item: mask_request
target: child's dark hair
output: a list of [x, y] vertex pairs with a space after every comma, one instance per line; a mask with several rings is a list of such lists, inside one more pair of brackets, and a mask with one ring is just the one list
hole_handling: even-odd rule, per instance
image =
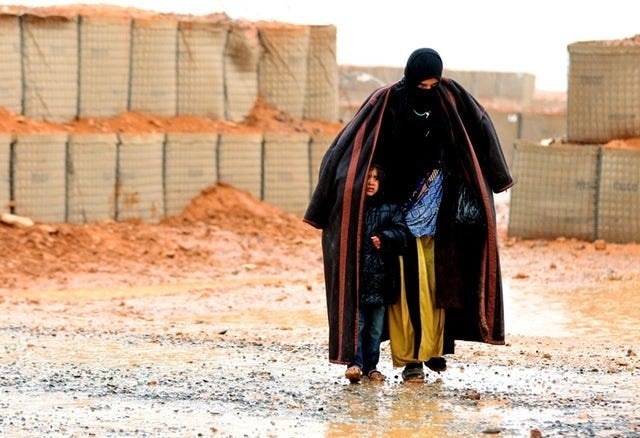
[[377, 171], [379, 184], [382, 186], [383, 182], [384, 182], [385, 174], [384, 170], [381, 164], [377, 163], [372, 163], [369, 169], [370, 172], [372, 169], [376, 169]]

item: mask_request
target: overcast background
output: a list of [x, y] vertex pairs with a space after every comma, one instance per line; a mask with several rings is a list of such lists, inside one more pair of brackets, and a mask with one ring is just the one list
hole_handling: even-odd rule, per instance
[[105, 3], [158, 11], [201, 15], [216, 12], [224, 12], [233, 19], [270, 20], [299, 24], [334, 24], [337, 28], [337, 59], [339, 64], [403, 66], [412, 50], [419, 47], [433, 47], [442, 55], [446, 68], [457, 70], [499, 71], [533, 73], [536, 77], [536, 87], [541, 90], [566, 91], [569, 59], [567, 45], [575, 41], [621, 39], [640, 34], [640, 4], [635, 0], [539, 0], [535, 1], [485, 0], [408, 1], [344, 0], [121, 0], [55, 1], [26, 0], [15, 4], [34, 6]]

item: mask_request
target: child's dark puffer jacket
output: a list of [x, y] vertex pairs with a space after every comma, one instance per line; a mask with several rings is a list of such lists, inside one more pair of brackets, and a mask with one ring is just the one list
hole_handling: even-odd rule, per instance
[[[405, 250], [411, 235], [404, 221], [403, 215], [399, 207], [393, 204], [383, 203], [375, 197], [367, 199], [362, 247], [360, 289], [360, 305], [389, 304], [395, 302], [399, 294], [399, 262], [398, 258]], [[380, 250], [376, 249], [371, 242], [371, 236], [379, 235], [381, 242]]]

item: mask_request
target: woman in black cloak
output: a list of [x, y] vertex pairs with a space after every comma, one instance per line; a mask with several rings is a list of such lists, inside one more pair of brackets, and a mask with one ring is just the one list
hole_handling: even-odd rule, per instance
[[415, 51], [409, 56], [402, 80], [376, 90], [334, 140], [322, 161], [318, 183], [304, 217], [306, 222], [323, 230], [322, 238], [329, 325], [329, 361], [347, 365], [355, 356], [359, 289], [360, 237], [362, 229], [365, 175], [373, 162], [381, 163], [387, 171], [387, 201], [404, 206], [407, 222], [414, 235], [411, 246], [398, 263], [399, 286], [398, 299], [388, 310], [388, 320], [393, 366], [403, 368], [404, 381], [424, 381], [423, 363], [435, 371], [442, 371], [447, 367], [443, 355], [453, 353], [455, 339], [504, 345], [504, 323], [502, 290], [493, 195], [511, 187], [513, 182], [493, 125], [486, 111], [459, 83], [442, 76], [442, 59], [434, 49], [424, 48]]

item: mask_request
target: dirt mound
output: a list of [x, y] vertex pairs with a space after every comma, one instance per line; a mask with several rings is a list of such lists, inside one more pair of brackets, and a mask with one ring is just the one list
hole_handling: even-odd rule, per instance
[[286, 244], [287, 241], [294, 243], [302, 240], [316, 237], [318, 232], [303, 222], [300, 217], [287, 213], [268, 203], [262, 202], [249, 193], [225, 184], [220, 183], [202, 191], [200, 195], [194, 198], [180, 215], [165, 220], [165, 224], [192, 224], [200, 222], [239, 234], [261, 236], [266, 239]]
[[[76, 284], [88, 287], [122, 282], [129, 284], [155, 282], [171, 282], [171, 278], [183, 278], [193, 272], [204, 269], [211, 273], [232, 271], [243, 264], [256, 262], [273, 264], [274, 269], [284, 265], [279, 261], [280, 253], [295, 257], [300, 252], [318, 251], [318, 231], [303, 223], [300, 217], [289, 214], [242, 191], [227, 185], [220, 184], [206, 189], [189, 204], [180, 215], [168, 218], [158, 225], [133, 220], [121, 222], [105, 221], [89, 224], [37, 224], [31, 227], [17, 227], [0, 223], [0, 243], [6, 255], [0, 259], [0, 289], [55, 288]], [[268, 249], [265, 254], [258, 256], [257, 247]]]
[[343, 127], [341, 123], [298, 119], [278, 109], [259, 97], [250, 112], [242, 122], [235, 122], [198, 116], [182, 115], [172, 117], [136, 112], [126, 112], [110, 118], [82, 118], [64, 123], [57, 123], [35, 120], [12, 112], [0, 106], [0, 132], [13, 133], [53, 133], [57, 132], [80, 133], [119, 133], [188, 132], [304, 132], [310, 134], [328, 133], [335, 134]]
[[608, 142], [603, 147], [610, 148], [636, 149], [640, 149], [640, 137], [632, 137], [634, 138], [620, 139], [615, 139]]

